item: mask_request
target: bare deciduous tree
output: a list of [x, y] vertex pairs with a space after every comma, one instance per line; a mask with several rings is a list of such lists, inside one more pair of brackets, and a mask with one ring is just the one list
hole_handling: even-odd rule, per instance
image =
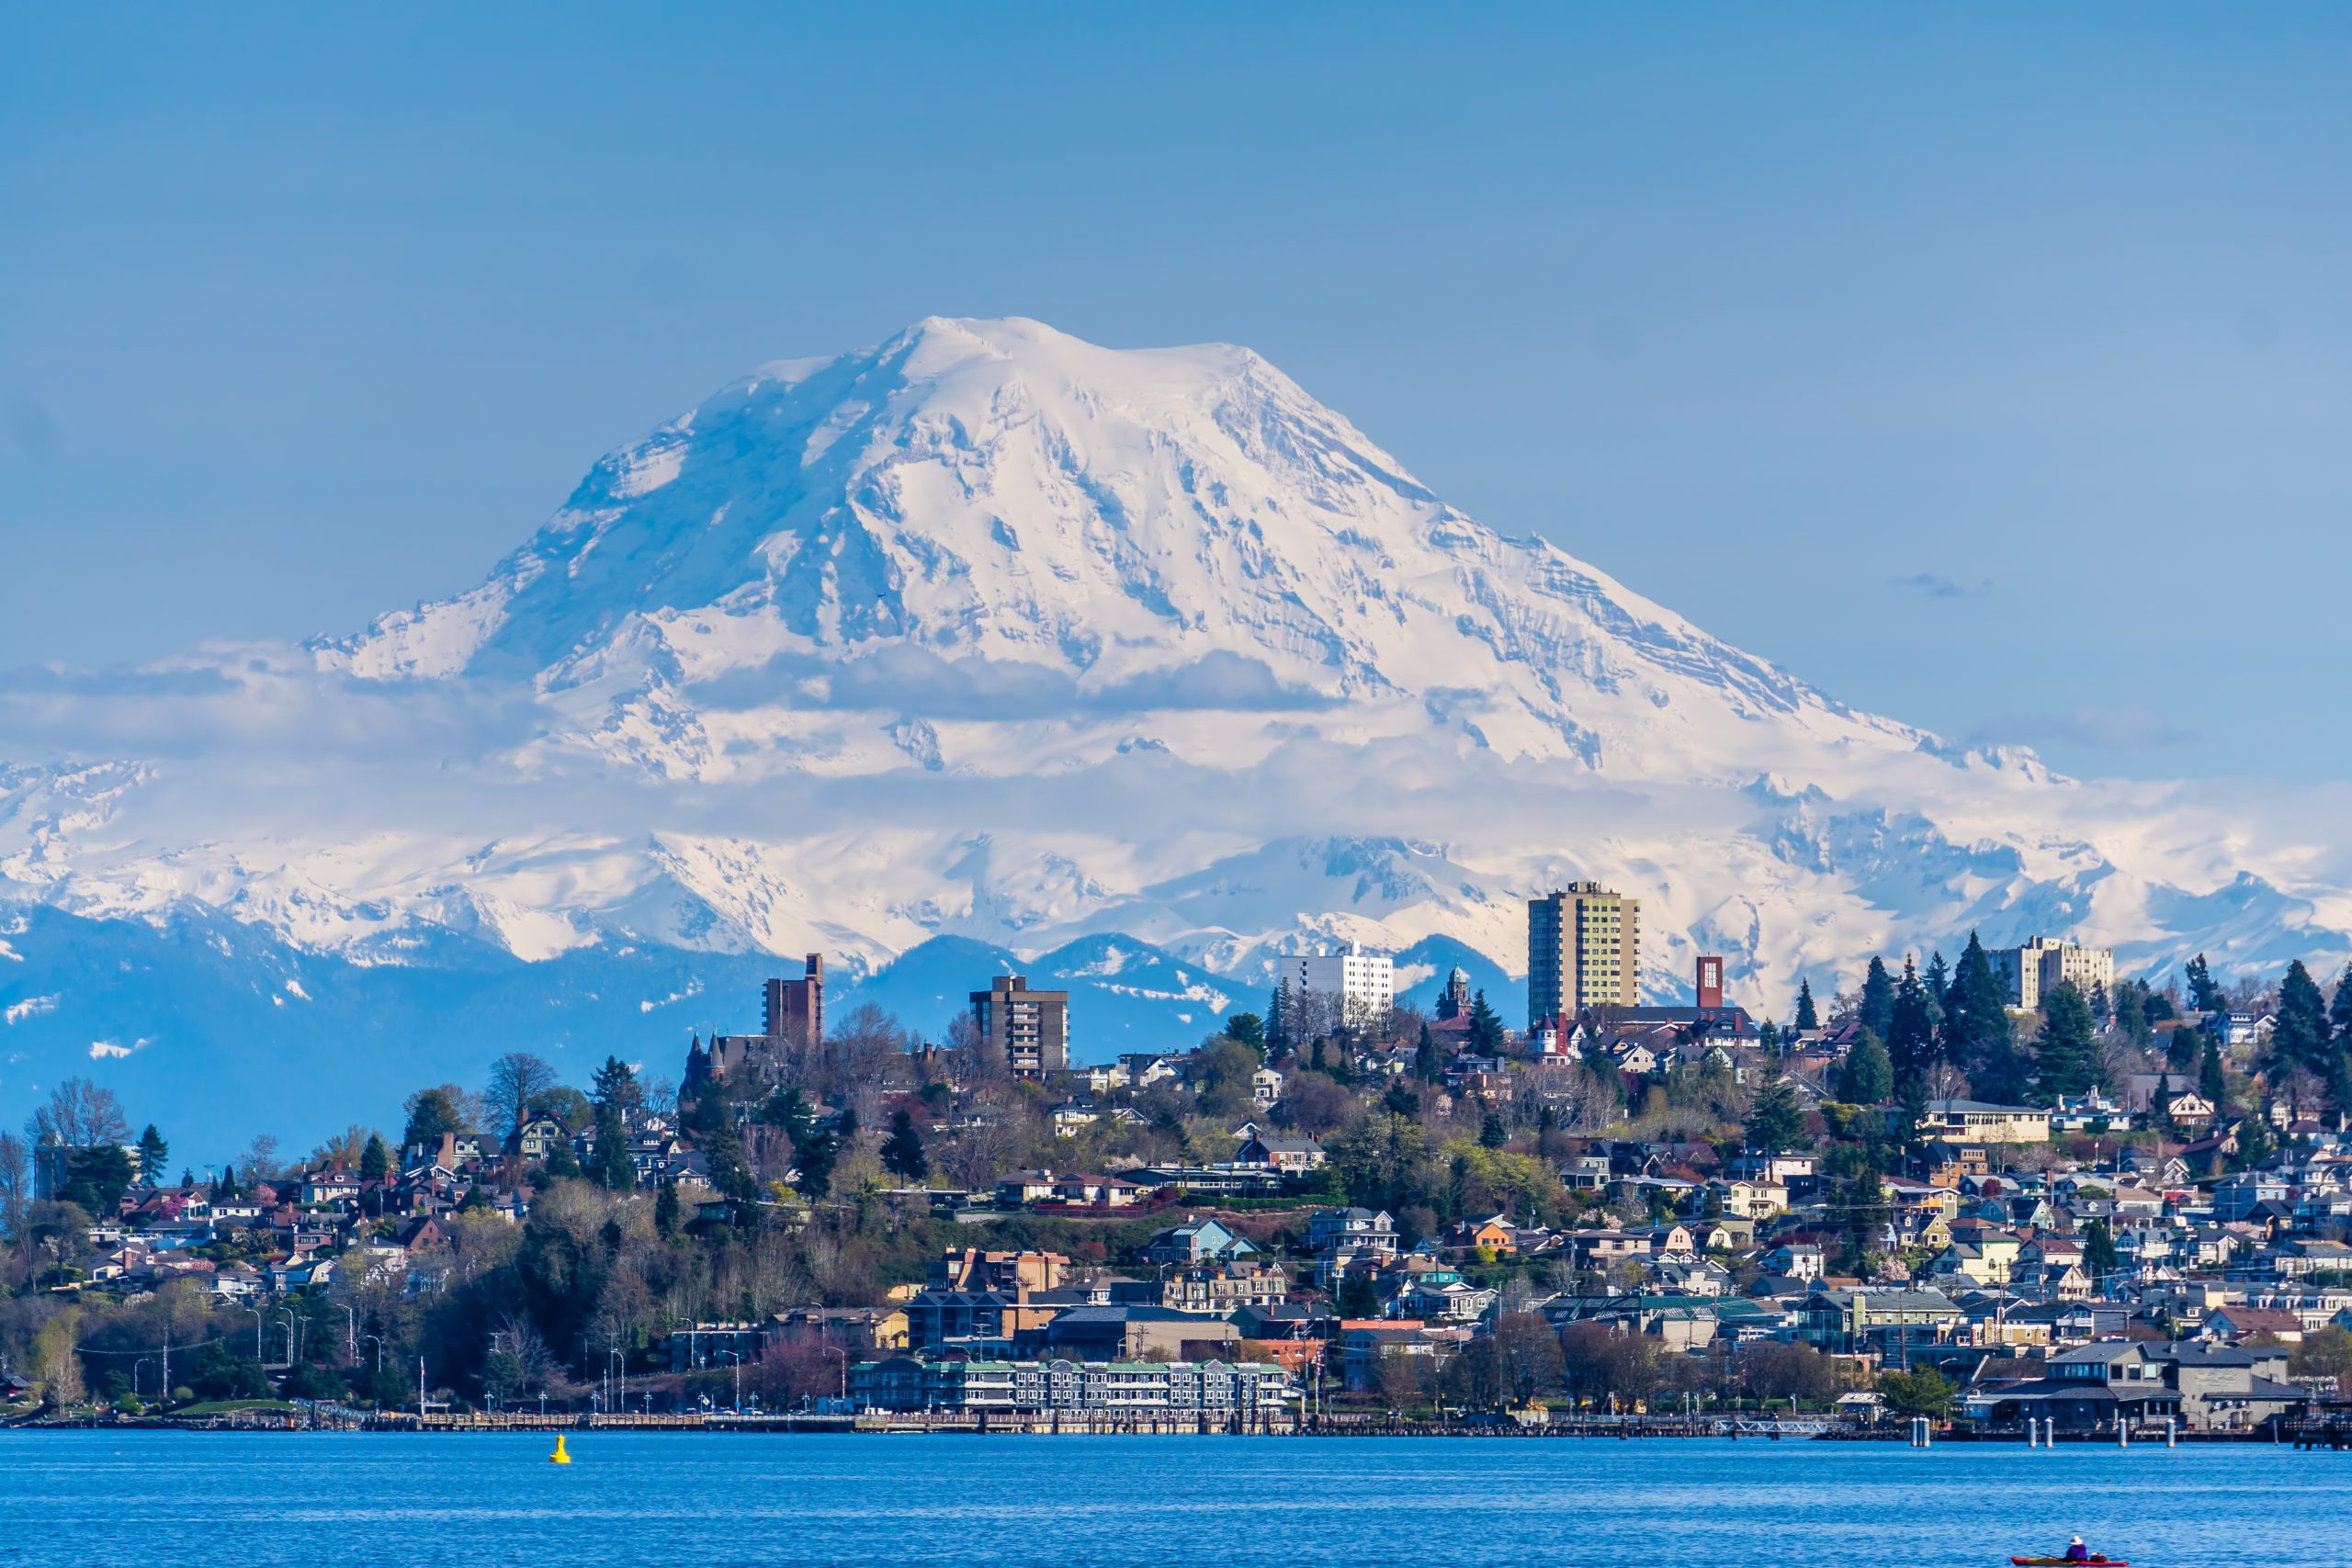
[[519, 1132], [535, 1100], [560, 1081], [554, 1068], [535, 1054], [512, 1051], [492, 1063], [489, 1082], [482, 1095], [483, 1109], [503, 1134]]
[[28, 1121], [28, 1131], [33, 1144], [55, 1144], [76, 1148], [128, 1142], [131, 1135], [129, 1122], [114, 1092], [82, 1077], [69, 1077], [57, 1084]]
[[31, 1199], [29, 1152], [25, 1140], [13, 1134], [0, 1132], [0, 1238], [13, 1239], [20, 1235]]

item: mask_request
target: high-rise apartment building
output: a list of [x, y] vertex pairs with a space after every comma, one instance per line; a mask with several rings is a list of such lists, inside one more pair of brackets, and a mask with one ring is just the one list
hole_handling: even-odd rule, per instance
[[1023, 975], [997, 976], [989, 990], [970, 993], [970, 1001], [983, 1049], [1006, 1060], [1013, 1075], [1035, 1079], [1068, 1067], [1068, 992], [1030, 989]]
[[1529, 1015], [1531, 1027], [1543, 1021], [1573, 1017], [1592, 1007], [1634, 1007], [1638, 1000], [1639, 947], [1639, 901], [1602, 888], [1597, 882], [1581, 882], [1529, 901]]
[[1395, 1005], [1394, 962], [1388, 955], [1365, 953], [1353, 942], [1337, 953], [1320, 946], [1312, 953], [1283, 954], [1277, 962], [1276, 992], [1298, 998], [1329, 998], [1333, 1017], [1327, 1021], [1358, 1031], [1376, 1032], [1386, 1029]]
[[2005, 989], [2007, 1007], [2020, 1010], [2038, 1010], [2043, 994], [2062, 982], [2072, 982], [2087, 998], [2096, 990], [2110, 992], [2114, 979], [2114, 956], [2112, 949], [2083, 947], [2035, 935], [2015, 948], [1985, 950], [1991, 971]]

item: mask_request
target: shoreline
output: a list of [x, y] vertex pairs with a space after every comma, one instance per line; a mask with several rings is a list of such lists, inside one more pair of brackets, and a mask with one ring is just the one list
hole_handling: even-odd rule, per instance
[[[87, 1422], [18, 1422], [0, 1428], [7, 1432], [359, 1433], [388, 1435], [648, 1433], [888, 1437], [925, 1436], [1185, 1437], [1645, 1441], [1687, 1440], [1908, 1444], [1909, 1433], [1900, 1426], [1866, 1426], [1826, 1420], [1568, 1418], [1537, 1424], [1511, 1420], [1424, 1422], [1299, 1420], [1251, 1421], [1037, 1415], [975, 1416], [869, 1414], [855, 1416], [736, 1416], [729, 1413], [613, 1416], [567, 1414], [414, 1417], [360, 1415], [318, 1418], [284, 1411], [254, 1411], [186, 1420], [164, 1418]], [[2144, 1448], [2255, 1444], [2314, 1451], [2352, 1450], [2352, 1429], [2324, 1426], [2295, 1431], [2142, 1431], [2120, 1443], [2113, 1431], [2046, 1436], [2033, 1445], [2023, 1432], [1935, 1431], [1932, 1445]]]

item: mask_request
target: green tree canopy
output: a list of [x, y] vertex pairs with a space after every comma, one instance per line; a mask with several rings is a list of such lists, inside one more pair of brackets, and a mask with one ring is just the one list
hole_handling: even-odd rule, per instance
[[2225, 1109], [2226, 1083], [2223, 1060], [2218, 1038], [2213, 1033], [2201, 1032], [2201, 1045], [2199, 1061], [2199, 1093], [2214, 1106], [2217, 1116]]
[[404, 1106], [407, 1115], [401, 1141], [404, 1147], [435, 1143], [446, 1134], [466, 1131], [467, 1105], [465, 1092], [457, 1086], [446, 1084], [421, 1089], [409, 1096]]
[[1955, 971], [1945, 1009], [1942, 1058], [1965, 1072], [1982, 1098], [1996, 1100], [2013, 1100], [2023, 1094], [2023, 1064], [2018, 1060], [2005, 993], [1976, 933], [1973, 931]]
[[1911, 960], [1906, 957], [1901, 981], [1895, 986], [1889, 1011], [1889, 1032], [1882, 1038], [1895, 1072], [1925, 1071], [1934, 1059], [1936, 1048], [1934, 1015], [1930, 1006], [1927, 986], [1922, 983]]
[[1894, 985], [1882, 958], [1872, 955], [1867, 967], [1856, 1015], [1857, 1022], [1879, 1035], [1882, 1040], [1892, 1040], [1894, 1033]]
[[1897, 1371], [1882, 1374], [1876, 1387], [1887, 1409], [1899, 1416], [1941, 1419], [1950, 1416], [1956, 1404], [1958, 1389], [1951, 1381], [1931, 1368], [1914, 1371]]
[[2035, 1062], [2036, 1085], [2046, 1103], [2053, 1102], [2059, 1096], [2081, 1096], [2096, 1085], [2102, 1075], [2096, 1051], [2095, 1028], [2087, 1000], [2073, 983], [2064, 980], [2042, 994], [2043, 1022], [2036, 1037]]
[[922, 1140], [908, 1110], [901, 1109], [893, 1112], [890, 1132], [881, 1147], [880, 1157], [884, 1167], [910, 1183], [920, 1183], [928, 1176], [929, 1162]]
[[2118, 1274], [2121, 1268], [2121, 1258], [2106, 1221], [2095, 1216], [2086, 1224], [2084, 1237], [2084, 1258], [2086, 1269], [2093, 1276], [2095, 1286], [2103, 1288], [2104, 1282]]
[[1768, 1066], [1765, 1079], [1752, 1102], [1744, 1126], [1747, 1145], [1764, 1154], [1780, 1154], [1800, 1146], [1805, 1136], [1805, 1116], [1792, 1085], [1772, 1066]]
[[137, 1159], [140, 1179], [146, 1187], [158, 1187], [164, 1182], [168, 1156], [168, 1145], [156, 1126], [151, 1122], [145, 1128], [139, 1139]]
[[1482, 988], [1475, 994], [1467, 1033], [1467, 1043], [1471, 1050], [1481, 1055], [1492, 1055], [1499, 1052], [1504, 1044], [1505, 1031], [1499, 1017], [1487, 1001], [1484, 992]]
[[1872, 1107], [1887, 1100], [1893, 1094], [1895, 1078], [1890, 1055], [1873, 1033], [1864, 1028], [1838, 1070], [1837, 1097], [1845, 1103]]
[[610, 1054], [593, 1077], [590, 1096], [594, 1104], [600, 1110], [609, 1107], [625, 1113], [642, 1107], [642, 1091], [633, 1067]]
[[2199, 953], [2191, 960], [2185, 972], [2191, 1008], [2197, 1011], [2211, 1013], [2225, 1010], [2225, 1002], [2220, 987], [2213, 979], [2204, 953]]
[[2324, 998], [2301, 959], [2292, 960], [2282, 980], [2269, 1046], [2270, 1059], [2278, 1066], [2303, 1068], [2327, 1077], [2333, 1066], [2334, 1033]]

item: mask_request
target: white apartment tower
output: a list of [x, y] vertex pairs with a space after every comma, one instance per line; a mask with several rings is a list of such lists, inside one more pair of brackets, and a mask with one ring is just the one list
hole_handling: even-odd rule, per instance
[[1388, 955], [1363, 953], [1359, 943], [1351, 942], [1340, 953], [1318, 946], [1313, 953], [1284, 954], [1277, 961], [1276, 989], [1295, 997], [1318, 996], [1330, 998], [1337, 1013], [1331, 1021], [1359, 1031], [1377, 1032], [1385, 1029], [1393, 1011], [1395, 992], [1393, 961]]
[[2020, 1010], [2039, 1010], [2042, 994], [2062, 982], [2072, 982], [2087, 998], [2096, 989], [2110, 993], [2114, 979], [2114, 956], [2112, 949], [2078, 946], [2035, 935], [2015, 948], [1985, 950], [1992, 972], [2006, 991], [2007, 1007]]

